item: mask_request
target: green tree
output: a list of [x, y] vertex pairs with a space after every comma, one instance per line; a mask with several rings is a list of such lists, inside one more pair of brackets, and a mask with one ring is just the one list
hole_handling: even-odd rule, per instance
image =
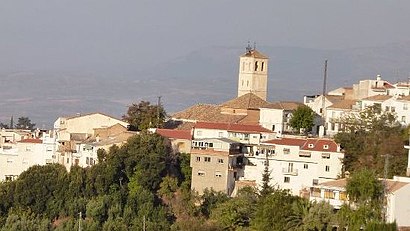
[[237, 197], [232, 198], [225, 202], [217, 205], [216, 208], [211, 211], [211, 219], [217, 221], [218, 224], [225, 229], [230, 230], [236, 230], [242, 227], [249, 227], [250, 223], [254, 216], [256, 208], [255, 205], [257, 202], [258, 198], [255, 188], [246, 187], [239, 190]]
[[339, 211], [337, 215], [337, 224], [341, 227], [348, 227], [353, 230], [358, 230], [366, 226], [371, 223], [382, 223], [382, 211], [384, 203], [383, 191], [384, 189], [382, 182], [377, 177], [374, 171], [364, 168], [353, 173], [347, 181], [346, 190], [349, 197], [349, 201], [354, 203], [354, 207], [350, 207], [350, 205], [344, 205]]
[[132, 104], [128, 109], [127, 114], [123, 116], [123, 119], [130, 124], [130, 130], [144, 130], [148, 128], [157, 127], [162, 127], [163, 124], [166, 117], [166, 113], [162, 105], [152, 105], [147, 101], [142, 101], [137, 104]]
[[265, 197], [260, 199], [256, 205], [256, 212], [254, 218], [251, 222], [251, 227], [255, 230], [265, 231], [278, 230], [286, 230], [287, 224], [287, 220], [292, 214], [292, 206], [293, 202], [297, 199], [297, 197], [290, 195], [288, 191], [278, 189], [271, 194]]
[[271, 177], [270, 176], [271, 172], [269, 170], [269, 161], [267, 157], [265, 161], [266, 161], [264, 171], [262, 175], [262, 183], [261, 188], [259, 193], [261, 197], [265, 197], [268, 195], [273, 193], [274, 191], [274, 189], [270, 184]]
[[19, 117], [18, 120], [17, 125], [16, 123], [15, 128], [20, 129], [24, 129], [33, 130], [36, 124], [30, 122], [32, 121], [27, 117]]
[[310, 107], [303, 105], [302, 106], [298, 106], [298, 108], [292, 113], [292, 117], [290, 121], [290, 126], [295, 129], [299, 131], [302, 129], [305, 133], [309, 132], [312, 128], [314, 124], [315, 113], [314, 112]]
[[375, 169], [378, 174], [384, 172], [385, 154], [389, 154], [394, 158], [390, 158], [389, 172], [389, 178], [393, 175], [401, 175], [405, 174], [405, 165], [407, 156], [407, 152], [403, 146], [408, 140], [408, 134], [395, 119], [393, 114], [386, 112], [382, 112], [378, 106], [375, 106], [367, 108], [358, 114], [351, 114], [341, 119], [341, 123], [343, 124], [344, 130], [336, 135], [335, 139], [345, 151], [345, 156], [343, 162], [347, 171], [353, 172], [364, 167]]

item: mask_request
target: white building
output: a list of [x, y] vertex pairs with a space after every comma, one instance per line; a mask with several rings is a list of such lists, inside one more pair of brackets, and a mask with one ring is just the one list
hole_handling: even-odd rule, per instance
[[297, 102], [277, 102], [269, 105], [260, 109], [260, 115], [259, 124], [263, 127], [277, 133], [279, 135], [288, 132], [292, 131], [290, 124], [290, 119], [292, 118], [292, 114], [297, 108], [304, 104]]
[[[410, 221], [409, 219], [410, 215], [410, 208], [406, 202], [410, 201], [410, 178], [404, 177], [395, 177], [392, 179], [386, 179], [387, 190], [386, 188], [387, 194], [386, 217], [386, 221], [390, 223], [396, 221], [398, 227], [410, 227]], [[310, 200], [319, 202], [321, 201], [325, 201], [329, 203], [336, 209], [340, 209], [343, 204], [348, 203], [348, 199], [346, 191], [346, 178], [342, 179], [336, 180], [322, 183], [311, 188], [310, 195]]]
[[26, 170], [30, 167], [36, 165], [43, 165], [57, 162], [56, 155], [55, 157], [56, 145], [55, 140], [50, 133], [43, 133], [41, 138], [28, 139], [24, 139], [17, 141], [15, 145], [11, 146], [7, 146], [3, 145], [0, 150], [0, 181], [16, 179], [22, 172]]
[[262, 180], [262, 175], [267, 163], [271, 174], [271, 184], [283, 189], [289, 189], [292, 194], [299, 195], [313, 186], [326, 181], [337, 179], [342, 174], [342, 160], [344, 156], [339, 147], [333, 140], [316, 138], [283, 138], [276, 139], [263, 143], [250, 153], [245, 154], [246, 159], [245, 161], [244, 176], [243, 180], [255, 180], [257, 185], [261, 186]]

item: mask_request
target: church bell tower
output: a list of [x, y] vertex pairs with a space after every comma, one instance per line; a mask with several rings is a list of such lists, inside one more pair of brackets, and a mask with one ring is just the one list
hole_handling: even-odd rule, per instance
[[255, 46], [252, 48], [249, 43], [246, 49], [246, 53], [240, 57], [239, 73], [238, 86], [238, 97], [239, 97], [248, 93], [252, 93], [258, 96], [264, 100], [268, 99], [267, 98], [267, 85], [268, 63], [268, 57], [262, 54], [255, 49]]

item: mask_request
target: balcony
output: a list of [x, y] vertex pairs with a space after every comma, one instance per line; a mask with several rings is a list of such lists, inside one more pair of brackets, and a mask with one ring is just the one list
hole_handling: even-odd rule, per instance
[[298, 174], [298, 169], [288, 168], [282, 168], [282, 172], [284, 175], [288, 175], [297, 176]]

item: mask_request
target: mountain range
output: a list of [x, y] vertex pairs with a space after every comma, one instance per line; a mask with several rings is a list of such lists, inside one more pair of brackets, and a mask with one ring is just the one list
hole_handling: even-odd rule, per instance
[[[217, 47], [202, 48], [180, 57], [148, 67], [128, 66], [121, 70], [110, 70], [107, 64], [99, 70], [85, 68], [57, 70], [16, 70], [0, 72], [1, 83], [0, 88], [0, 121], [7, 124], [11, 117], [27, 116], [40, 128], [50, 128], [57, 117], [98, 111], [118, 117], [124, 114], [131, 103], [137, 103], [142, 100], [147, 100], [157, 104], [158, 95], [169, 114], [198, 103], [220, 103], [236, 97], [239, 60], [239, 56], [245, 52], [245, 48], [235, 47]], [[268, 101], [289, 100], [302, 101], [304, 95], [321, 94], [323, 86], [324, 61], [328, 60], [327, 90], [345, 86], [350, 86], [362, 79], [373, 79], [380, 73], [383, 79], [393, 82], [407, 81], [410, 74], [410, 42], [388, 44], [381, 47], [369, 47], [334, 50], [328, 50], [294, 47], [283, 47], [261, 46], [256, 49], [269, 57]]]

